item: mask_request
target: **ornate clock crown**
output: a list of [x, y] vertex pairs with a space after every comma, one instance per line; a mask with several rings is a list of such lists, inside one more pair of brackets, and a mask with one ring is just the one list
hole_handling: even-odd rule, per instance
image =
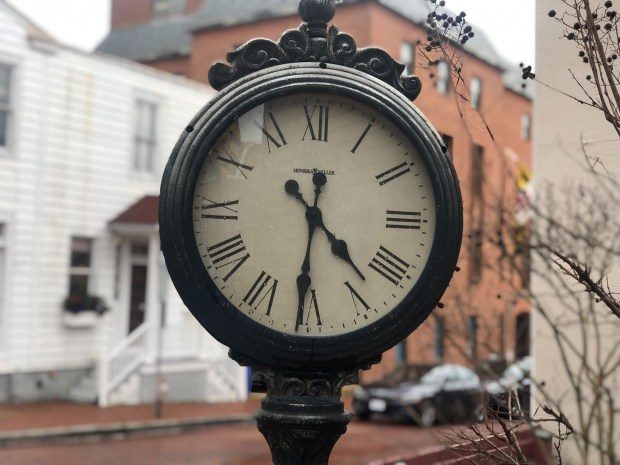
[[335, 0], [300, 0], [299, 13], [304, 22], [299, 28], [285, 32], [278, 42], [265, 39], [254, 39], [227, 55], [228, 64], [218, 62], [209, 70], [209, 80], [212, 87], [217, 90], [221, 90], [236, 81], [255, 72], [278, 65], [308, 62], [317, 62], [340, 65], [366, 73], [390, 85], [411, 100], [415, 100], [421, 92], [422, 84], [417, 76], [402, 76], [405, 66], [397, 62], [384, 50], [377, 48], [358, 49], [353, 37], [345, 33], [340, 33], [336, 27], [327, 25], [336, 14]]

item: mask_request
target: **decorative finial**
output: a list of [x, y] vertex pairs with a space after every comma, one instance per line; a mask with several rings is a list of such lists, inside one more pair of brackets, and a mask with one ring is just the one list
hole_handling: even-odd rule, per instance
[[335, 17], [336, 9], [335, 0], [300, 0], [299, 13], [304, 22], [309, 23], [316, 23], [318, 22], [326, 24], [330, 22]]

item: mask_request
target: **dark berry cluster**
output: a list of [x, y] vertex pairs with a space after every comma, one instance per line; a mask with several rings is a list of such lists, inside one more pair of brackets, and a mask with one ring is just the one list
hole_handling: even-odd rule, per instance
[[466, 13], [464, 12], [457, 14], [450, 12], [444, 8], [446, 4], [445, 0], [438, 1], [436, 0], [429, 0], [432, 5], [431, 10], [427, 18], [427, 23], [431, 31], [428, 38], [428, 42], [425, 48], [428, 53], [442, 46], [442, 41], [447, 40], [455, 42], [464, 45], [475, 36], [472, 27], [465, 22]]
[[620, 18], [617, 12], [613, 7], [613, 2], [608, 0], [601, 6], [593, 10], [583, 0], [577, 2], [566, 11], [560, 14], [555, 10], [549, 11], [548, 16], [565, 25], [565, 38], [571, 41], [575, 41], [579, 49], [578, 56], [583, 63], [596, 65], [602, 61], [608, 63], [613, 70], [613, 62], [618, 59], [620, 52], [618, 40], [618, 27]]

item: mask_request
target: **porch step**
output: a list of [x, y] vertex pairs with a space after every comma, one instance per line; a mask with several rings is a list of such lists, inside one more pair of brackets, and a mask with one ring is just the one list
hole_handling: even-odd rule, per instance
[[76, 403], [85, 404], [93, 404], [97, 402], [98, 396], [94, 372], [92, 372], [81, 378], [78, 384], [71, 389], [69, 393], [69, 400], [70, 400]]

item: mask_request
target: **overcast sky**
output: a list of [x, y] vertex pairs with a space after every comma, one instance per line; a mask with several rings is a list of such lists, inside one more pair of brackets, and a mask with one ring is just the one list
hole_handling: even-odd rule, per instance
[[[475, 26], [484, 29], [500, 53], [509, 60], [516, 63], [523, 62], [534, 64], [535, 0], [446, 0], [448, 7], [455, 12], [466, 11], [469, 19]], [[110, 0], [8, 0], [14, 5], [60, 41], [87, 50], [92, 50], [105, 36], [109, 28]]]

